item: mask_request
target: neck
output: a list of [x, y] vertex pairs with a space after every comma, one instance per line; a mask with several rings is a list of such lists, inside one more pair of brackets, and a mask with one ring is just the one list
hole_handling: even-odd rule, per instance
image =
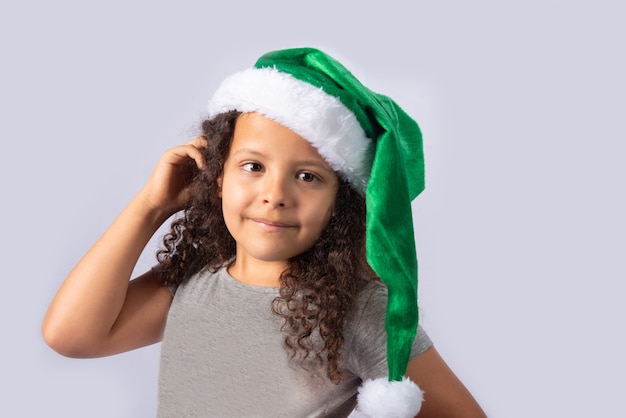
[[257, 286], [276, 287], [280, 287], [279, 278], [282, 273], [287, 267], [287, 262], [283, 261], [277, 262], [269, 262], [258, 260], [250, 260], [245, 258], [236, 258], [234, 262], [228, 267], [228, 273], [234, 278], [243, 283]]

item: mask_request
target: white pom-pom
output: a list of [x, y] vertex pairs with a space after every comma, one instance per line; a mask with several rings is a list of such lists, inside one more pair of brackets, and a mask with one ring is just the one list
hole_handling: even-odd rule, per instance
[[349, 418], [412, 418], [416, 416], [420, 410], [423, 399], [423, 393], [419, 387], [409, 379], [405, 377], [402, 381], [389, 381], [385, 378], [365, 381], [359, 389], [358, 402], [357, 408], [350, 414]]

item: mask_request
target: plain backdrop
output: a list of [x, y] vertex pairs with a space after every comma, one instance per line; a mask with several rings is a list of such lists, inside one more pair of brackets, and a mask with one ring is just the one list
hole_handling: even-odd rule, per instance
[[[624, 7], [620, 1], [398, 1], [370, 2], [318, 0], [314, 2], [102, 1], [38, 0], [0, 3], [0, 96], [1, 268], [0, 417], [154, 417], [156, 409], [159, 345], [108, 358], [89, 360], [64, 359], [43, 344], [39, 325], [51, 298], [69, 270], [144, 183], [162, 151], [194, 136], [209, 97], [224, 76], [248, 67], [265, 51], [298, 46], [318, 46], [336, 57], [373, 90], [391, 96], [421, 124], [426, 145], [427, 189], [413, 204], [419, 261], [422, 321], [442, 355], [492, 417], [624, 417], [624, 357], [625, 235], [626, 73]], [[141, 258], [137, 273], [154, 264], [155, 240]]]

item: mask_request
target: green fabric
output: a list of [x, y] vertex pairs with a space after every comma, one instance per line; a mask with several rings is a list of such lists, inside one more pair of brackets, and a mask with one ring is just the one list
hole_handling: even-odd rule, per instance
[[368, 262], [388, 287], [388, 301], [386, 322], [389, 380], [401, 380], [407, 368], [411, 345], [415, 337], [418, 321], [417, 294], [417, 263], [411, 207], [411, 202], [424, 188], [424, 170], [422, 136], [417, 123], [410, 117], [390, 98], [373, 92], [364, 86], [340, 63], [323, 52], [312, 48], [300, 48], [270, 52], [261, 57], [255, 64], [257, 68], [274, 67], [299, 79], [321, 88], [327, 93], [340, 99], [343, 104], [353, 112], [369, 138], [376, 142], [371, 172], [365, 195], [367, 208], [366, 235], [366, 251]]

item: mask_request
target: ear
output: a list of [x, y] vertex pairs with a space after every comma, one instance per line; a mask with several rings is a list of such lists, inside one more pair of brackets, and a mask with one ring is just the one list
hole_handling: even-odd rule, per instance
[[221, 198], [222, 198], [222, 190], [223, 178], [223, 174], [217, 178], [218, 192], [218, 197]]

